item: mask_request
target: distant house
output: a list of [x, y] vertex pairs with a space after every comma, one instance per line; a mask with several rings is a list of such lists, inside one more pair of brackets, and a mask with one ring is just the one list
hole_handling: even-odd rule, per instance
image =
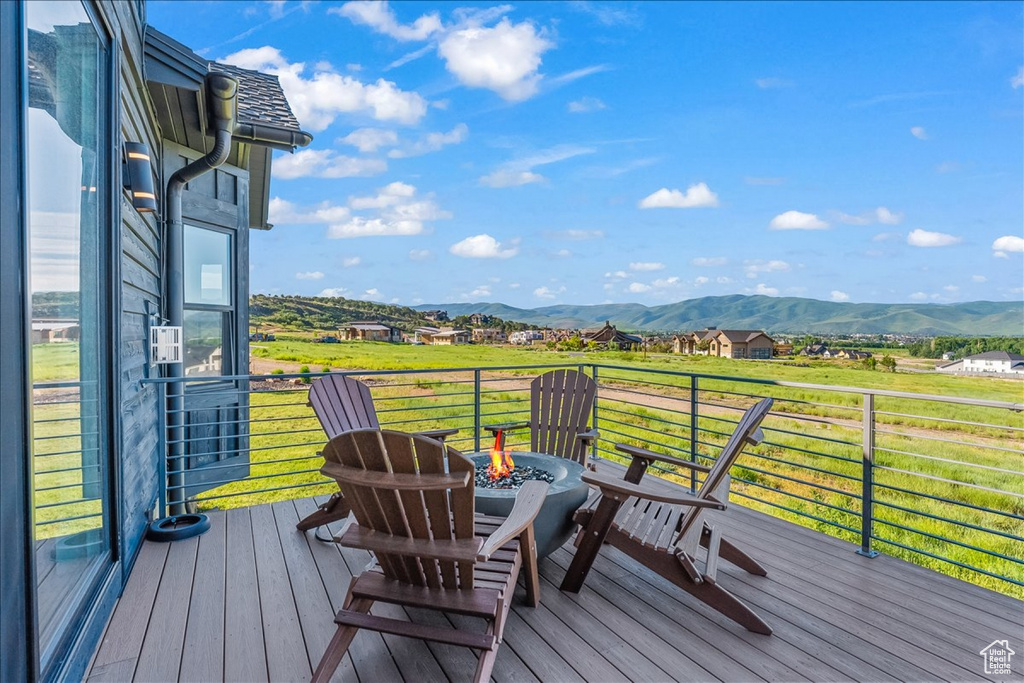
[[848, 349], [841, 349], [833, 354], [833, 357], [841, 359], [852, 360], [864, 360], [873, 356], [870, 352]]
[[402, 332], [398, 327], [378, 322], [355, 322], [344, 328], [344, 339], [350, 341], [400, 342], [402, 339]]
[[793, 354], [794, 350], [793, 344], [789, 343], [776, 343], [773, 350], [773, 356], [788, 356]]
[[447, 330], [433, 334], [429, 343], [432, 345], [453, 345], [468, 344], [471, 336], [469, 331], [463, 330]]
[[31, 323], [31, 344], [79, 341], [81, 329], [79, 321], [49, 320], [36, 320]]
[[511, 344], [518, 345], [529, 345], [536, 341], [542, 341], [545, 337], [544, 333], [537, 330], [527, 330], [523, 331], [516, 331], [510, 334], [508, 340]]
[[703, 354], [721, 357], [744, 359], [769, 359], [773, 356], [774, 340], [761, 330], [723, 330], [715, 328], [710, 328], [673, 337], [673, 351], [678, 353], [693, 354]]
[[430, 321], [439, 322], [444, 322], [449, 320], [448, 313], [446, 310], [430, 310], [423, 313], [424, 318]]
[[488, 315], [480, 313], [474, 313], [469, 316], [470, 322], [473, 326], [480, 326], [485, 325], [491, 322], [492, 317]]
[[440, 328], [432, 327], [425, 327], [427, 326], [414, 329], [413, 340], [414, 343], [432, 344], [433, 336], [441, 332]]
[[1024, 355], [1000, 351], [990, 351], [979, 354], [968, 356], [960, 360], [937, 367], [936, 371], [957, 374], [998, 374], [1016, 376], [1024, 376]]
[[610, 342], [616, 344], [620, 349], [627, 350], [634, 350], [639, 349], [642, 343], [641, 337], [618, 331], [616, 327], [611, 325], [607, 320], [603, 327], [591, 329], [585, 329], [581, 331], [581, 338], [583, 342], [588, 344], [593, 342], [599, 345], [607, 346]]
[[824, 343], [819, 343], [806, 346], [800, 351], [800, 355], [813, 356], [818, 356], [830, 357], [831, 353], [829, 356], [824, 355], [830, 351]]
[[503, 330], [494, 328], [476, 328], [472, 330], [472, 341], [475, 343], [504, 343], [507, 339], [507, 335]]

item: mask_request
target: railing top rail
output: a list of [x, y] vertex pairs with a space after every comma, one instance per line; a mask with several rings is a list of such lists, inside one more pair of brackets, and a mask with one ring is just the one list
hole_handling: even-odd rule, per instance
[[829, 385], [689, 372], [659, 368], [649, 368], [602, 363], [567, 362], [562, 363], [405, 369], [379, 370], [339, 370], [330, 372], [284, 373], [268, 375], [257, 375], [243, 374], [212, 377], [186, 377], [182, 378], [160, 377], [144, 378], [139, 381], [143, 384], [210, 383], [264, 379], [284, 380], [324, 376], [328, 374], [370, 376], [413, 375], [483, 371], [501, 371], [553, 369], [572, 367], [600, 368], [604, 369], [697, 379], [725, 381], [767, 386], [773, 386], [863, 395], [868, 395], [929, 401], [1009, 410], [1024, 413], [1024, 402], [1010, 402], [932, 394], [926, 394], [880, 389]]
[[922, 400], [1005, 409], [1019, 412], [1024, 411], [1024, 403], [998, 401], [941, 395], [894, 391], [890, 390], [816, 384], [764, 379], [716, 375], [668, 370], [656, 368], [647, 368], [596, 363], [591, 363], [587, 366], [609, 369], [658, 374], [693, 378], [740, 382], [755, 384], [826, 391]]

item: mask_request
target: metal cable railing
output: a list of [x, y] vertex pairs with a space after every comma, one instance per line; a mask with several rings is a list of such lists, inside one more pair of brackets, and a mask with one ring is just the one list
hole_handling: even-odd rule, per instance
[[[881, 550], [957, 576], [1024, 596], [1024, 424], [1020, 404], [952, 397], [719, 376], [603, 364], [574, 364], [359, 372], [346, 373], [368, 382], [382, 427], [410, 431], [452, 427], [461, 431], [447, 442], [464, 452], [487, 448], [485, 425], [526, 420], [530, 407], [529, 383], [534, 375], [559, 367], [587, 371], [598, 383], [592, 424], [602, 433], [594, 447], [594, 456], [626, 462], [613, 446], [618, 442], [640, 445], [705, 464], [713, 462], [744, 410], [761, 397], [773, 396], [776, 405], [764, 425], [765, 441], [746, 451], [732, 471], [735, 502], [859, 544], [859, 553], [871, 556]], [[327, 493], [336, 488], [318, 472], [325, 437], [306, 399], [308, 385], [322, 373], [185, 379], [184, 429], [165, 441], [169, 473], [163, 492], [168, 502], [186, 502], [199, 508], [240, 506]], [[692, 489], [700, 483], [696, 472], [654, 467], [657, 474]], [[528, 445], [528, 433], [510, 434], [510, 446]], [[166, 389], [166, 380], [146, 380]]]

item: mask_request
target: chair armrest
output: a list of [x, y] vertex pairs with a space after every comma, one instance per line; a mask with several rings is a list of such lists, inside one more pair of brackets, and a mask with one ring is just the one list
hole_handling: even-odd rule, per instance
[[510, 431], [529, 427], [529, 423], [524, 422], [522, 423], [511, 423], [495, 425], [486, 425], [481, 428], [489, 432], [494, 436], [499, 430], [507, 432]]
[[496, 551], [512, 539], [520, 535], [528, 526], [532, 525], [544, 502], [549, 484], [541, 481], [528, 481], [523, 484], [518, 493], [513, 507], [505, 521], [485, 540], [477, 556], [477, 561], [486, 561]]
[[635, 458], [641, 458], [649, 461], [658, 461], [669, 464], [687, 468], [706, 473], [710, 472], [711, 468], [700, 464], [658, 453], [642, 448], [620, 443], [615, 444], [616, 449], [629, 454]]
[[467, 487], [471, 477], [471, 472], [453, 473], [438, 473], [420, 474], [381, 472], [352, 467], [335, 462], [326, 462], [320, 470], [321, 473], [338, 481], [360, 486], [390, 489], [400, 491], [412, 491], [421, 490], [428, 491], [463, 488]]
[[357, 524], [352, 524], [340, 535], [335, 537], [334, 541], [343, 546], [373, 551], [373, 552], [442, 560], [475, 562], [484, 540], [477, 537], [471, 539], [449, 540], [434, 540], [399, 537], [361, 527]]
[[441, 429], [418, 431], [413, 434], [417, 435], [442, 441], [446, 438], [457, 434], [460, 430], [457, 428], [444, 428], [446, 429]]
[[602, 493], [617, 500], [621, 500], [631, 496], [651, 501], [694, 507], [709, 508], [723, 510], [727, 507], [719, 501], [711, 498], [702, 499], [686, 494], [663, 493], [644, 486], [633, 484], [611, 476], [594, 472], [584, 472], [580, 479], [585, 482], [600, 489]]
[[592, 442], [600, 437], [600, 432], [596, 429], [592, 429], [577, 433], [576, 438], [583, 441], [588, 442]]

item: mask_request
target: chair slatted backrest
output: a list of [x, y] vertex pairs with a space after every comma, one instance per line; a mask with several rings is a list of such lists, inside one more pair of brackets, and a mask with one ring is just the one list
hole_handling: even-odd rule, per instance
[[357, 429], [378, 429], [379, 425], [372, 397], [368, 388], [365, 384], [353, 378], [338, 374], [331, 374], [316, 380], [309, 390], [309, 401], [329, 439], [345, 431]]
[[538, 376], [531, 384], [531, 450], [565, 458], [582, 463], [585, 458], [584, 445], [577, 437], [578, 433], [585, 431], [592, 413], [596, 392], [596, 385], [593, 379], [583, 373], [572, 370], [557, 370]]
[[[443, 541], [474, 539], [474, 464], [459, 452], [429, 438], [388, 430], [360, 429], [346, 432], [331, 439], [323, 451], [325, 460], [358, 469], [395, 475], [418, 475], [423, 478], [424, 489], [388, 484], [389, 477], [382, 477], [380, 484], [364, 485], [337, 480], [344, 496], [350, 503], [357, 522], [363, 528], [402, 538]], [[474, 563], [469, 561], [438, 560], [385, 553], [375, 554], [385, 576], [416, 586], [472, 589], [474, 584]], [[468, 473], [466, 485], [446, 488], [431, 487], [431, 483], [446, 476], [446, 472], [453, 474]]]
[[[697, 492], [696, 497], [702, 499], [715, 495], [723, 503], [727, 503], [729, 472], [746, 445], [761, 443], [760, 425], [773, 406], [773, 399], [766, 397], [746, 411]], [[686, 545], [693, 546], [698, 539], [701, 527], [700, 523], [707, 508], [690, 508], [683, 516], [674, 545], [678, 547]]]

